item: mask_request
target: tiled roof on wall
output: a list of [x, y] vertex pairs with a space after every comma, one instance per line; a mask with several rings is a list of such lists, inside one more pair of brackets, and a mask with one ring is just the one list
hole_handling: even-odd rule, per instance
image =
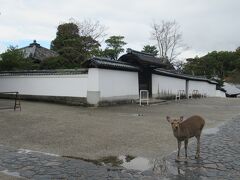
[[129, 64], [129, 63], [124, 62], [117, 60], [118, 61], [105, 58], [94, 57], [84, 62], [83, 65], [89, 68], [96, 68], [113, 69], [121, 70], [132, 71], [139, 71], [140, 69], [140, 68]]
[[194, 76], [186, 74], [178, 73], [177, 71], [169, 70], [162, 69], [158, 68], [159, 69], [155, 69], [153, 72], [153, 74], [156, 74], [165, 76], [174, 77], [182, 79], [192, 80], [199, 81], [204, 81], [208, 82], [212, 84], [219, 84], [216, 81], [208, 79], [208, 78], [198, 76]]
[[26, 76], [43, 75], [66, 75], [83, 74], [87, 74], [88, 70], [89, 69], [59, 69], [55, 70], [29, 70], [13, 71], [0, 71], [0, 76], [19, 76], [23, 75]]

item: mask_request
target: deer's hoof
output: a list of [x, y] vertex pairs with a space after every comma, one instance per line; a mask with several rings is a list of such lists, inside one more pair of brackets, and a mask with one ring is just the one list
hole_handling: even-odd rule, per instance
[[178, 156], [175, 160], [175, 162], [181, 162], [181, 160]]
[[175, 162], [187, 162], [188, 160], [188, 158], [177, 158], [176, 157]]
[[200, 157], [201, 156], [197, 155], [196, 154], [195, 159], [199, 159]]

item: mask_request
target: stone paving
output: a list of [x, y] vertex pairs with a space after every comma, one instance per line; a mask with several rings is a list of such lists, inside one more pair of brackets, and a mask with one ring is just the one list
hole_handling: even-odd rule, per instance
[[143, 172], [132, 170], [128, 170], [123, 168], [102, 166], [98, 166], [92, 163], [86, 162], [85, 161], [66, 158], [60, 157], [56, 155], [45, 154], [38, 152], [31, 151], [20, 149], [16, 150], [16, 149], [10, 147], [0, 146], [0, 172], [4, 173], [11, 176], [19, 177], [23, 177], [29, 179], [37, 179], [41, 180], [56, 179], [89, 179], [93, 180], [108, 179], [144, 179], [142, 180], [152, 179], [149, 174], [145, 175]]
[[153, 170], [142, 171], [129, 170], [119, 167], [100, 166], [80, 160], [65, 158], [54, 155], [20, 149], [15, 149], [11, 147], [0, 146], [0, 172], [17, 177], [23, 177], [29, 179], [92, 179], [90, 180], [99, 179], [140, 179], [144, 180], [157, 179], [205, 179], [240, 179], [240, 116], [220, 127], [218, 132], [214, 134], [203, 135], [201, 142], [201, 159], [197, 160], [194, 159], [194, 155], [196, 150], [196, 143], [189, 144], [189, 158], [188, 162], [183, 162], [179, 163], [175, 162], [176, 153], [171, 154], [162, 160], [156, 161]]
[[[169, 156], [165, 158], [165, 177], [168, 177], [170, 179], [192, 179], [227, 179], [231, 180], [236, 179], [240, 180], [240, 116], [239, 116], [228, 123], [220, 127], [218, 133], [214, 134], [203, 135], [201, 142], [201, 157], [198, 161], [194, 157], [196, 150], [196, 141], [190, 145], [188, 151], [190, 156], [187, 162], [181, 162], [179, 163], [175, 162], [176, 154], [177, 153], [173, 153]], [[181, 149], [183, 159], [184, 157], [184, 149]]]

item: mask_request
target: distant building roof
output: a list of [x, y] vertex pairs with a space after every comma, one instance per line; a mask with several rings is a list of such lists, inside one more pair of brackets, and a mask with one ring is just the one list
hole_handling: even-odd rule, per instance
[[227, 96], [235, 96], [240, 94], [240, 89], [238, 89], [235, 85], [227, 83], [224, 83], [223, 87], [222, 87], [226, 92]]
[[27, 58], [33, 58], [34, 60], [41, 61], [45, 59], [50, 57], [54, 57], [58, 56], [58, 53], [49, 49], [43, 47], [34, 40], [30, 45], [19, 49], [20, 50], [24, 53], [24, 57]]
[[160, 68], [165, 67], [167, 66], [165, 62], [166, 62], [165, 59], [161, 58], [158, 58], [151, 54], [141, 52], [133, 50], [129, 48], [128, 50], [127, 48], [127, 54], [121, 56], [118, 61], [129, 62], [127, 63], [133, 64], [137, 64], [144, 67], [153, 68]]

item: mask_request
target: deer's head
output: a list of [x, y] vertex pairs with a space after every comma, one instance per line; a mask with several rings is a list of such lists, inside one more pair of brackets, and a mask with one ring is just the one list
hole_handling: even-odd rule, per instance
[[179, 129], [180, 124], [183, 120], [183, 116], [182, 116], [178, 119], [171, 119], [168, 115], [166, 118], [169, 123], [171, 124], [173, 131], [175, 131]]

